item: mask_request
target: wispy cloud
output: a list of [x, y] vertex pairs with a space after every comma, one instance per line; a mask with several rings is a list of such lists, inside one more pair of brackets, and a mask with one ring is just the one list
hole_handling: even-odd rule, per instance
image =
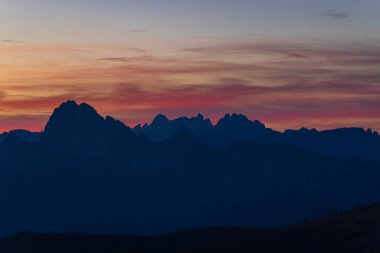
[[[53, 107], [66, 100], [73, 99], [90, 103], [97, 107], [101, 113], [113, 115], [129, 124], [149, 121], [156, 113], [161, 112], [173, 117], [201, 112], [215, 120], [226, 112], [241, 112], [281, 129], [285, 128], [307, 126], [323, 128], [357, 124], [361, 126], [380, 129], [378, 110], [380, 106], [380, 75], [378, 69], [380, 61], [380, 44], [375, 41], [345, 43], [311, 42], [306, 43], [272, 42], [264, 43], [245, 43], [225, 44], [181, 50], [170, 56], [151, 55], [146, 52], [122, 50], [106, 51], [101, 54], [82, 54], [70, 47], [46, 47], [48, 55], [57, 48], [60, 55], [76, 55], [61, 62], [58, 67], [38, 68], [38, 76], [35, 72], [34, 66], [27, 65], [25, 71], [19, 66], [14, 74], [3, 68], [4, 75], [0, 75], [1, 90], [8, 96], [0, 97], [0, 107], [14, 116], [27, 114], [48, 115]], [[43, 55], [44, 47], [33, 47], [23, 51], [11, 51], [13, 56], [37, 50], [38, 55]], [[12, 75], [18, 79], [3, 79]]]
[[154, 60], [154, 57], [150, 55], [143, 55], [139, 56], [123, 57], [112, 57], [100, 58], [97, 60], [101, 61], [118, 62], [124, 63], [127, 62], [135, 62], [150, 61]]
[[337, 9], [330, 9], [319, 13], [320, 16], [322, 16], [338, 20], [347, 18], [351, 15], [347, 12], [341, 11]]
[[369, 41], [365, 43], [288, 43], [280, 42], [258, 43], [247, 43], [221, 44], [213, 46], [189, 48], [184, 49], [185, 52], [197, 53], [209, 57], [223, 54], [224, 55], [237, 55], [250, 57], [262, 55], [268, 58], [274, 57], [277, 62], [280, 59], [287, 61], [292, 61], [296, 60], [300, 62], [305, 61], [309, 62], [313, 59], [332, 63], [340, 63], [346, 65], [367, 65], [377, 63], [380, 59], [380, 47], [377, 41]]
[[[39, 115], [39, 119], [46, 119], [53, 107], [66, 100], [73, 99], [80, 101], [85, 101], [94, 105], [101, 113], [113, 115], [130, 125], [147, 122], [151, 120], [155, 114], [159, 112], [167, 114], [172, 117], [195, 114], [197, 112], [202, 112], [215, 120], [226, 112], [242, 112], [255, 119], [259, 119], [270, 124], [276, 123], [279, 129], [293, 127], [310, 126], [324, 128], [333, 118], [335, 126], [339, 126], [339, 120], [347, 121], [349, 119], [355, 120], [362, 119], [362, 125], [375, 122], [380, 123], [378, 117], [379, 99], [376, 94], [380, 94], [380, 87], [372, 85], [355, 86], [349, 85], [341, 85], [338, 80], [330, 80], [305, 86], [300, 84], [269, 87], [247, 84], [222, 84], [218, 83], [210, 84], [192, 84], [175, 87], [169, 87], [158, 89], [147, 89], [135, 84], [129, 83], [118, 84], [107, 91], [110, 87], [105, 86], [97, 91], [80, 93], [75, 90], [75, 85], [65, 93], [60, 95], [47, 97], [32, 97], [11, 101], [11, 100], [0, 102], [1, 108], [20, 108], [20, 116], [13, 115], [13, 122], [25, 120], [32, 122], [31, 117], [26, 117], [25, 108], [36, 111], [47, 112]], [[43, 127], [44, 120], [38, 127]], [[371, 125], [375, 130], [377, 125]]]
[[18, 40], [14, 40], [4, 39], [6, 40], [1, 40], [2, 43], [25, 43], [25, 41]]

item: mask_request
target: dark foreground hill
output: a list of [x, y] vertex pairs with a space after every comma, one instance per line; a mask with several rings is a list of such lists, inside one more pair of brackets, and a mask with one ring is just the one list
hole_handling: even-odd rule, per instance
[[84, 252], [99, 253], [120, 253], [124, 252], [143, 253], [209, 253], [213, 252], [222, 253], [318, 253], [380, 253], [380, 205], [372, 205], [348, 212], [342, 213], [320, 221], [279, 229], [268, 230], [238, 227], [222, 228], [203, 228], [151, 237], [120, 235], [59, 234], [43, 234], [21, 233], [9, 238], [0, 240], [0, 252], [5, 253], [80, 253]]
[[221, 147], [212, 147], [193, 137], [185, 129], [160, 142], [153, 142], [143, 134], [135, 134], [129, 127], [110, 117], [103, 118], [91, 106], [68, 101], [55, 110], [37, 142], [24, 141], [15, 133], [10, 133], [0, 144], [0, 235], [10, 235], [21, 231], [149, 234], [159, 234], [197, 227], [230, 226], [277, 227], [296, 223], [308, 218], [325, 215], [335, 210], [348, 209], [357, 204], [374, 202], [380, 199], [380, 162], [327, 156], [285, 143], [277, 142], [267, 144], [245, 141]]

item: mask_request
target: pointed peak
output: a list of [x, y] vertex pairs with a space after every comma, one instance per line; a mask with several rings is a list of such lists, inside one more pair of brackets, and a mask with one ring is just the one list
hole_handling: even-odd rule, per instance
[[72, 100], [68, 100], [68, 101], [62, 103], [58, 108], [58, 109], [73, 108], [78, 107], [78, 103], [77, 105], [76, 101]]
[[82, 131], [80, 129], [86, 129], [86, 131], [90, 131], [90, 129], [100, 124], [105, 119], [98, 114], [94, 108], [87, 104], [83, 103], [82, 102], [79, 106], [75, 101], [71, 100], [61, 104], [58, 108], [56, 108], [45, 126], [42, 138], [44, 142], [50, 142], [56, 145], [63, 143], [65, 138], [73, 133], [77, 131]]
[[157, 114], [155, 118], [156, 119], [161, 119], [168, 120], [168, 119], [165, 115], [161, 114]]
[[367, 129], [366, 133], [370, 135], [378, 136], [379, 135], [377, 131], [376, 130], [372, 130], [370, 127], [369, 129]]
[[230, 114], [228, 113], [221, 119], [217, 122], [216, 127], [220, 129], [258, 129], [262, 130], [266, 128], [264, 124], [257, 120], [253, 121], [251, 121], [248, 117], [243, 114], [239, 114], [235, 113]]
[[231, 113], [233, 114], [228, 113], [221, 119], [225, 119], [240, 120], [249, 121], [249, 119], [243, 114]]
[[204, 116], [200, 113], [198, 113], [196, 118], [202, 120], [204, 120]]
[[232, 113], [233, 114], [228, 113], [219, 121], [232, 121], [236, 122], [234, 121], [243, 122], [250, 122], [250, 121], [246, 116], [242, 114]]
[[248, 117], [242, 114], [239, 114], [233, 113], [231, 117], [231, 118], [236, 119], [242, 121], [251, 121], [247, 118]]
[[66, 113], [76, 111], [78, 107], [78, 104], [73, 100], [69, 100], [59, 105], [59, 107], [55, 108], [51, 116], [50, 115], [50, 120], [58, 115], [63, 114], [61, 113]]
[[231, 114], [229, 113], [228, 113], [224, 115], [223, 119], [230, 119], [231, 118]]
[[86, 103], [80, 103], [78, 107], [82, 109], [87, 110], [96, 111], [93, 107]]
[[57, 108], [54, 111], [49, 121], [56, 120], [54, 119], [63, 120], [67, 120], [71, 119], [77, 115], [81, 115], [81, 118], [84, 118], [98, 120], [103, 119], [97, 112], [93, 107], [86, 103], [82, 103], [78, 105], [74, 100], [70, 100], [63, 103]]
[[[91, 106], [85, 103], [78, 104], [74, 101], [69, 101], [64, 103], [54, 111], [47, 124], [41, 137], [42, 144], [55, 148], [62, 148], [62, 147], [74, 149], [76, 150], [83, 149], [89, 150], [95, 148], [94, 143], [100, 140], [99, 138], [104, 138], [105, 146], [110, 143], [106, 140], [111, 136], [115, 136], [121, 133], [127, 135], [131, 134], [129, 127], [128, 127], [120, 121], [108, 116], [104, 118]], [[99, 145], [104, 145], [100, 143]]]
[[61, 111], [72, 110], [79, 110], [85, 112], [93, 112], [97, 113], [95, 109], [93, 107], [86, 103], [82, 103], [78, 104], [75, 100], [68, 100], [60, 105], [60, 106], [56, 109]]
[[162, 114], [158, 114], [154, 119], [152, 123], [150, 124], [153, 125], [160, 124], [164, 124], [168, 122], [169, 122], [169, 120], [166, 116]]

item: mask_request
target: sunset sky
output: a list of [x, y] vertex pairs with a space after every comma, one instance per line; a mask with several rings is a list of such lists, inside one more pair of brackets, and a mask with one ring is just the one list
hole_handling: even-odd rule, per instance
[[260, 120], [270, 127], [280, 130], [289, 128], [314, 127], [321, 129], [349, 126], [357, 126], [380, 130], [380, 0], [181, 0], [0, 0], [0, 131], [21, 128], [38, 131], [42, 129], [53, 109], [66, 100], [75, 100], [93, 105], [102, 115], [110, 115], [133, 127], [137, 123], [150, 122], [156, 114], [163, 113], [172, 118], [183, 115], [192, 116], [200, 112], [214, 121], [228, 112], [244, 113], [252, 119]]

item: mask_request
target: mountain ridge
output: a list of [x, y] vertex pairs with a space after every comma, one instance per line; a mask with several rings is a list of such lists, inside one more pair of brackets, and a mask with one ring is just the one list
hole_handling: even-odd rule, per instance
[[[56, 110], [38, 142], [27, 142], [13, 134], [0, 144], [0, 195], [3, 205], [0, 209], [0, 234], [6, 235], [26, 230], [38, 232], [72, 232], [158, 234], [187, 228], [210, 226], [246, 226], [273, 227], [296, 223], [304, 219], [325, 215], [331, 211], [350, 208], [354, 205], [376, 201], [380, 198], [380, 187], [377, 180], [380, 176], [380, 162], [347, 157], [333, 157], [284, 142], [262, 143], [247, 140], [230, 143], [224, 146], [212, 146], [194, 136], [193, 130], [182, 128], [167, 139], [157, 142], [150, 140], [144, 133], [136, 134], [128, 127], [110, 117], [102, 117], [93, 109], [70, 102], [63, 106], [64, 111]], [[203, 122], [204, 118], [200, 116], [196, 121]], [[254, 128], [263, 129], [260, 125], [255, 124]]]
[[293, 130], [289, 129], [281, 132], [268, 128], [264, 124], [257, 120], [252, 121], [242, 114], [228, 113], [214, 125], [207, 119], [195, 117], [190, 118], [184, 117], [170, 120], [165, 116], [165, 121], [164, 125], [156, 124], [154, 120], [151, 124], [139, 125], [131, 129], [136, 133], [143, 133], [151, 139], [155, 141], [161, 141], [168, 138], [177, 132], [180, 127], [186, 127], [192, 134], [196, 138], [209, 145], [216, 147], [223, 147], [235, 142], [253, 141], [265, 144], [270, 144], [276, 142], [285, 142], [291, 144], [327, 155], [332, 156], [344, 156], [362, 159], [380, 160], [380, 137], [377, 131], [355, 127], [349, 127], [318, 131], [314, 128], [310, 129], [304, 128], [297, 130]]
[[[101, 121], [106, 122], [106, 125], [119, 125], [119, 128], [125, 128], [124, 132], [130, 131], [136, 134], [143, 136], [157, 142], [167, 139], [179, 132], [186, 133], [209, 145], [216, 147], [223, 147], [235, 142], [253, 141], [265, 144], [270, 144], [276, 142], [284, 142], [327, 155], [332, 156], [344, 156], [362, 159], [376, 160], [380, 160], [380, 137], [377, 131], [355, 127], [349, 127], [325, 130], [319, 131], [314, 128], [311, 129], [303, 128], [296, 130], [289, 129], [281, 132], [268, 128], [264, 124], [257, 120], [251, 120], [243, 114], [229, 113], [226, 114], [214, 124], [200, 113], [196, 116], [192, 117], [181, 117], [171, 120], [163, 114], [158, 114], [150, 124], [138, 125], [132, 128], [129, 127], [123, 123], [108, 116], [104, 118], [99, 115], [96, 110], [86, 103], [78, 104], [75, 101], [69, 100], [56, 109], [52, 116], [60, 111], [69, 110], [75, 110], [77, 115], [76, 121], [80, 114], [86, 111], [90, 114], [92, 114], [93, 122], [96, 126], [96, 121]], [[48, 121], [44, 130], [42, 133], [34, 133], [23, 130], [14, 130], [21, 139], [28, 141], [35, 142], [50, 135], [50, 127], [53, 117]], [[55, 138], [66, 138], [67, 133], [61, 132], [60, 134], [56, 134]], [[6, 132], [0, 135], [0, 142], [9, 134]], [[51, 145], [57, 145], [64, 142], [55, 140]], [[74, 119], [62, 119], [62, 121], [74, 122]], [[84, 138], [88, 133], [76, 133]], [[131, 132], [127, 134], [132, 138]]]

